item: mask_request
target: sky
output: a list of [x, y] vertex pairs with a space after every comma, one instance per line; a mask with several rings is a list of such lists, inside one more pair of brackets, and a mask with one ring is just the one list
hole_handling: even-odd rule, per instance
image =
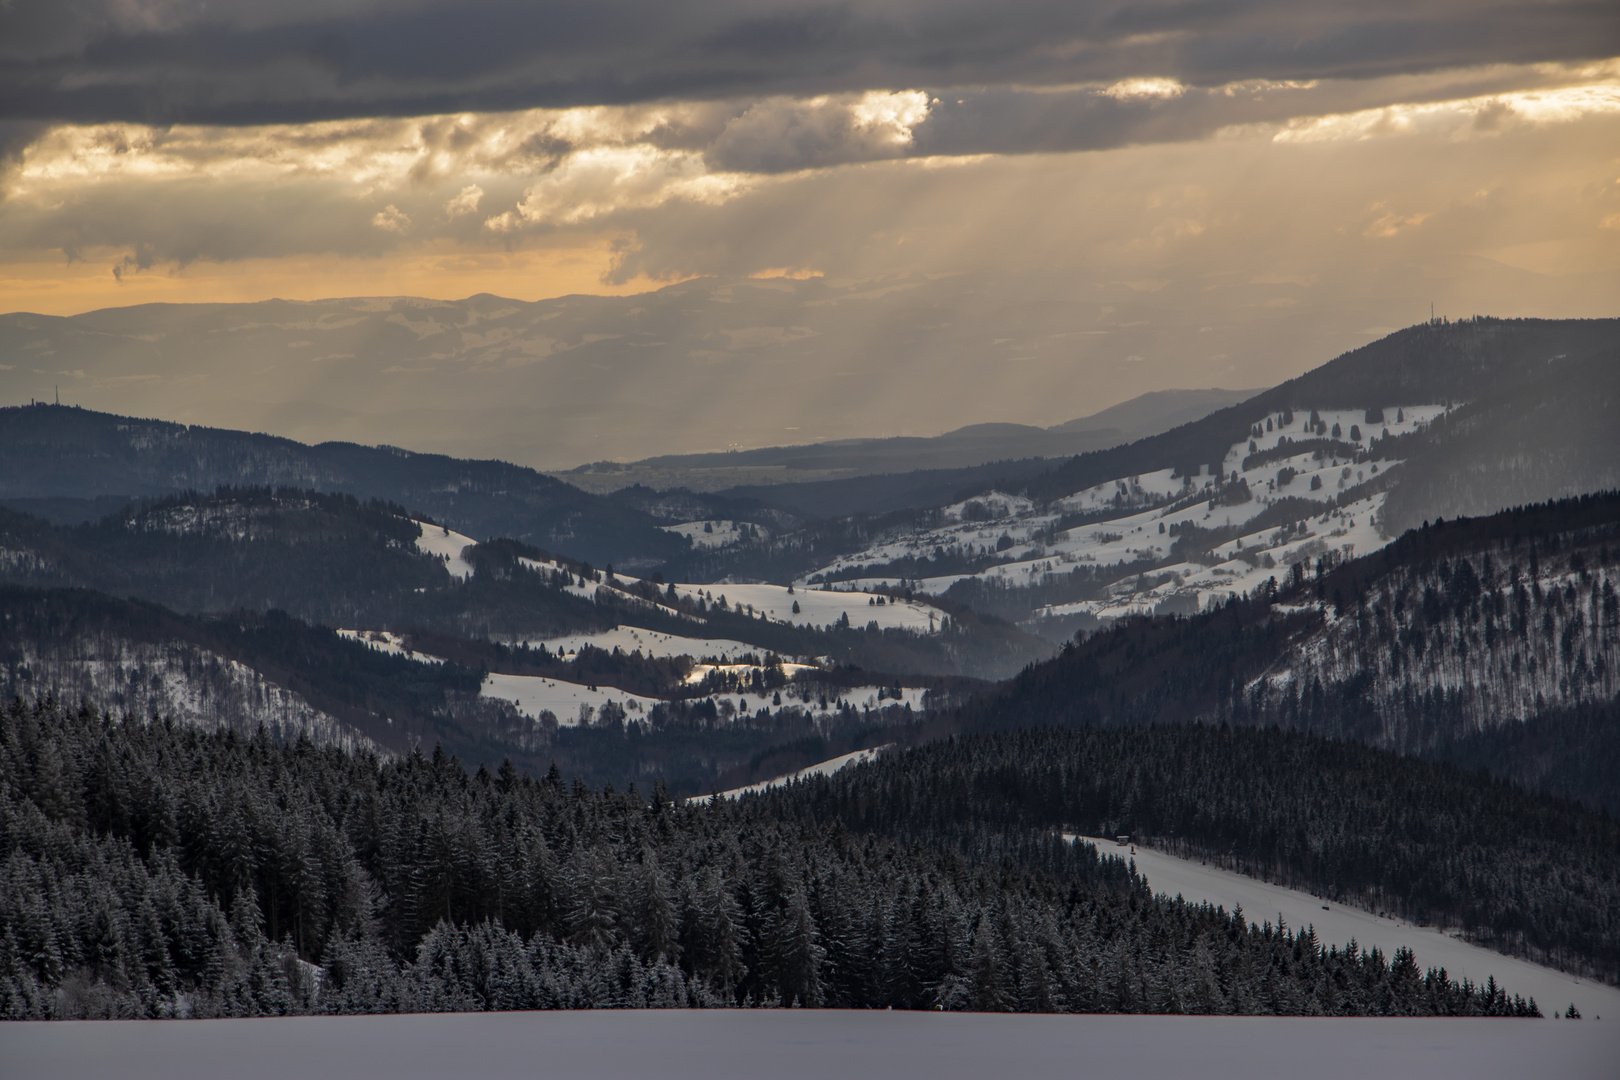
[[[10, 0], [0, 4], [0, 311], [63, 316], [123, 305], [402, 295], [454, 301], [483, 292], [530, 302], [572, 294], [629, 297], [691, 280], [822, 283], [847, 304], [865, 298], [867, 339], [845, 327], [835, 355], [794, 353], [811, 368], [857, 369], [880, 402], [827, 411], [825, 388], [806, 385], [806, 416], [759, 407], [783, 382], [751, 368], [717, 405], [744, 424], [667, 424], [645, 433], [649, 453], [864, 434], [926, 433], [986, 419], [1055, 424], [1155, 387], [1269, 385], [1427, 315], [1620, 315], [1620, 3], [1560, 0], [1024, 0], [991, 5], [960, 0], [730, 0], [546, 2], [511, 0]], [[94, 368], [25, 364], [0, 356], [0, 395], [65, 383], [88, 404], [162, 409]], [[764, 364], [816, 322], [808, 315], [754, 316], [740, 301], [734, 325]], [[958, 315], [946, 349], [896, 335], [917, 295]], [[247, 396], [217, 390], [195, 408], [248, 423]], [[693, 358], [685, 353], [635, 377], [685, 379]], [[592, 452], [573, 444], [530, 456], [556, 465]], [[892, 406], [923, 385], [928, 407], [914, 416]], [[568, 408], [585, 420], [604, 416], [588, 394]], [[599, 336], [611, 336], [624, 308], [604, 309]], [[359, 398], [333, 402], [336, 412], [365, 412]], [[142, 359], [161, 381], [171, 357]], [[827, 303], [827, 293], [801, 289], [798, 303]]]

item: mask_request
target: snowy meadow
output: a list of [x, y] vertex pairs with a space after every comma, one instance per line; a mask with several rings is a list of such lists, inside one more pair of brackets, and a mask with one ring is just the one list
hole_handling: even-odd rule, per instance
[[769, 1076], [789, 1080], [842, 1076], [951, 1080], [987, 1077], [1191, 1077], [1238, 1080], [1309, 1076], [1324, 1080], [1453, 1076], [1482, 1080], [1531, 1077], [1611, 1078], [1620, 1053], [1620, 1025], [1546, 1020], [1244, 1018], [956, 1014], [827, 1010], [690, 1012], [657, 1010], [193, 1021], [23, 1023], [0, 1026], [3, 1074], [16, 1080], [69, 1080], [116, 1075], [132, 1080], [195, 1080], [224, 1076], [253, 1080], [303, 1076], [413, 1080], [446, 1077], [658, 1077], [699, 1080]]

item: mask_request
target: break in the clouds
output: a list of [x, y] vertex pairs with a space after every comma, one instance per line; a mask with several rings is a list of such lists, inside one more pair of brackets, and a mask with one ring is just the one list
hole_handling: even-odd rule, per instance
[[1019, 0], [990, 5], [978, 0], [623, 0], [280, 0], [12, 0], [0, 6], [0, 119], [246, 124], [652, 101], [808, 96], [910, 86], [1057, 86], [1155, 76], [1204, 87], [1248, 79], [1360, 78], [1484, 65], [1588, 59], [1620, 54], [1620, 22], [1611, 3], [1585, 0], [1205, 0]]

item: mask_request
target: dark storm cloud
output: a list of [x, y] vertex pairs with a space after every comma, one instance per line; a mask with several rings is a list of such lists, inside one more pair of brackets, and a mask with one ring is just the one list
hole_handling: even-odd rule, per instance
[[14, 0], [0, 6], [0, 119], [247, 123], [645, 101], [662, 98], [719, 99], [926, 86], [1059, 85], [1153, 74], [1207, 86], [1243, 79], [1356, 78], [1479, 64], [1607, 57], [1620, 53], [1620, 21], [1613, 0], [1465, 0], [1281, 2], [1277, 0], [1034, 0], [993, 4], [972, 0], [687, 0], [563, 0], [402, 0], [392, 3], [263, 3], [258, 0]]

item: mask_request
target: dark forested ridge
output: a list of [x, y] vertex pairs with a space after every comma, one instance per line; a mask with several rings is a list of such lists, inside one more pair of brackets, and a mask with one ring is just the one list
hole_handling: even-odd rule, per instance
[[[54, 696], [140, 719], [159, 716], [179, 724], [246, 735], [263, 726], [278, 742], [307, 738], [318, 746], [364, 747], [382, 756], [406, 754], [413, 746], [441, 744], [470, 763], [497, 764], [506, 758], [537, 772], [553, 762], [594, 784], [662, 781], [680, 797], [741, 785], [868, 745], [875, 732], [913, 720], [910, 710], [893, 706], [862, 710], [847, 705], [814, 715], [797, 709], [722, 716], [707, 699], [671, 701], [634, 716], [613, 709], [600, 709], [589, 725], [559, 726], [556, 718], [524, 716], [507, 702], [478, 693], [487, 671], [495, 667], [518, 674], [543, 674], [585, 684], [634, 685], [639, 677], [684, 684], [687, 665], [586, 648], [569, 657], [427, 634], [415, 639], [442, 654], [442, 662], [428, 663], [387, 653], [277, 611], [188, 617], [151, 604], [78, 589], [46, 590], [0, 585], [0, 696]], [[815, 689], [836, 704], [843, 685], [863, 685], [885, 677], [849, 668], [824, 671], [794, 687], [799, 693]], [[781, 679], [745, 689], [764, 696], [787, 688]], [[951, 692], [952, 680], [938, 680], [940, 691]]]
[[[537, 575], [483, 574], [461, 583], [450, 576], [440, 561], [414, 547], [420, 528], [399, 505], [313, 491], [256, 487], [185, 493], [137, 502], [95, 522], [66, 527], [0, 508], [0, 578], [17, 584], [78, 587], [146, 600], [185, 613], [281, 609], [307, 620], [338, 626], [371, 628], [424, 627], [465, 634], [552, 634], [603, 629], [613, 624], [589, 601], [567, 594]], [[552, 558], [536, 548], [528, 553]]]
[[1534, 1004], [1418, 969], [1406, 949], [1391, 957], [1317, 941], [1311, 932], [1248, 925], [1239, 913], [1154, 898], [1121, 862], [1064, 841], [1049, 828], [994, 824], [992, 813], [941, 832], [905, 796], [903, 839], [849, 801], [834, 810], [844, 779], [735, 802], [675, 805], [662, 796], [565, 785], [555, 773], [539, 781], [510, 769], [472, 774], [441, 753], [389, 762], [310, 745], [130, 721], [18, 702], [0, 714], [0, 944], [0, 1013], [10, 1017], [218, 1015], [742, 1004], [1014, 1010], [1376, 1015], [1537, 1015]]
[[1394, 912], [1418, 924], [1456, 927], [1476, 943], [1610, 981], [1620, 980], [1620, 823], [1562, 800], [1530, 793], [1508, 782], [1343, 741], [1269, 729], [1169, 725], [1136, 729], [1024, 730], [935, 742], [781, 797], [785, 808], [817, 820], [839, 820], [852, 829], [908, 837], [1013, 827], [1078, 830], [1087, 835], [1128, 834], [1149, 843], [1370, 910]]
[[107, 496], [146, 497], [240, 485], [303, 488], [392, 501], [430, 515], [473, 537], [509, 536], [584, 559], [625, 566], [657, 564], [684, 549], [684, 542], [658, 528], [650, 517], [628, 506], [585, 492], [534, 470], [498, 461], [471, 461], [398, 449], [333, 442], [310, 446], [280, 437], [112, 415], [75, 408], [42, 404], [0, 409], [0, 499], [93, 499]]

